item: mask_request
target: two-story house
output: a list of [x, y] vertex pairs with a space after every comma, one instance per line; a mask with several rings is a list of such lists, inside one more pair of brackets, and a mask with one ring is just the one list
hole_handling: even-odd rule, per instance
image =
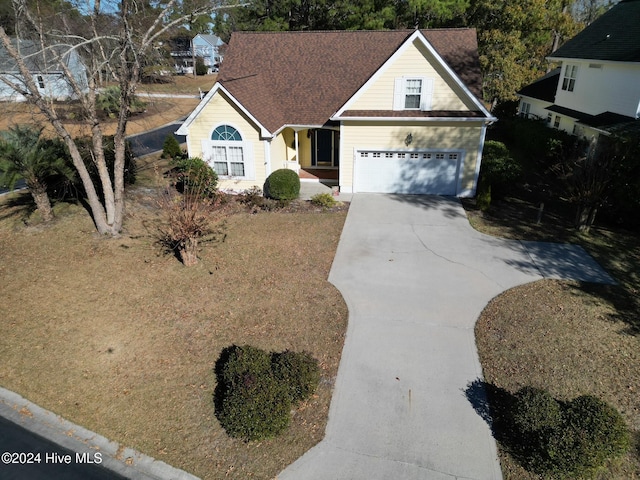
[[640, 32], [640, 0], [622, 0], [547, 58], [551, 61], [560, 63], [560, 67], [519, 91], [519, 114], [526, 117], [544, 119], [549, 126], [563, 130], [569, 133], [590, 138], [595, 136], [633, 129], [640, 129]]
[[193, 73], [196, 59], [201, 58], [209, 74], [217, 72], [220, 64], [223, 58], [223, 48], [225, 44], [220, 38], [214, 35], [203, 34], [199, 34], [191, 39], [187, 37], [178, 37], [171, 40], [173, 47], [170, 54], [174, 62], [174, 67], [177, 73]]
[[233, 32], [216, 83], [176, 133], [186, 135], [189, 156], [205, 158], [219, 175], [221, 189], [240, 191], [255, 186], [262, 187], [269, 174], [276, 169], [287, 168], [303, 173], [311, 169], [322, 178], [336, 178], [341, 192], [428, 193], [467, 197], [475, 194], [486, 128], [495, 119], [480, 101], [482, 84], [475, 29], [438, 29], [432, 30], [289, 32]]

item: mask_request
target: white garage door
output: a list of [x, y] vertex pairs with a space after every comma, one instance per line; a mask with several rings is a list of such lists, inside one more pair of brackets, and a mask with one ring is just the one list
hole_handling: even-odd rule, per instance
[[362, 150], [357, 152], [354, 167], [354, 192], [421, 194], [456, 195], [460, 162], [462, 156], [462, 152], [415, 152]]

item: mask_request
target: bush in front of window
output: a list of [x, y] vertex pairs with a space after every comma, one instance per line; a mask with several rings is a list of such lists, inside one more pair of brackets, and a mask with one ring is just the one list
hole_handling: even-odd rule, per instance
[[265, 196], [276, 200], [285, 201], [290, 201], [298, 198], [300, 190], [300, 180], [298, 175], [295, 171], [288, 169], [280, 169], [272, 172], [266, 180], [264, 187]]
[[177, 188], [184, 193], [206, 197], [214, 196], [217, 192], [218, 178], [216, 172], [202, 159], [195, 156], [190, 158], [178, 158], [173, 162], [178, 176], [177, 184]]

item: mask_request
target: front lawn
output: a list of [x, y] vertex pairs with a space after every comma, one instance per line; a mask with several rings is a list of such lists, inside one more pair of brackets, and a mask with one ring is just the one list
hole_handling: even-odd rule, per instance
[[[28, 213], [27, 192], [0, 198], [0, 384], [47, 409], [112, 439], [206, 479], [235, 478], [272, 478], [322, 438], [347, 322], [347, 309], [340, 293], [326, 281], [347, 212], [298, 211], [249, 213], [239, 212], [229, 216], [220, 235], [201, 250], [201, 264], [187, 269], [156, 245], [157, 198], [155, 189], [145, 182], [129, 190], [124, 235], [114, 239], [98, 239], [88, 214], [78, 205], [57, 204], [58, 217], [51, 226], [36, 223]], [[268, 350], [308, 351], [321, 363], [321, 381], [317, 393], [293, 413], [291, 427], [278, 439], [248, 443], [229, 438], [216, 421], [212, 396], [215, 388], [214, 366], [222, 349], [233, 344], [249, 344]]]
[[[632, 432], [632, 447], [627, 456], [608, 465], [606, 470], [599, 473], [598, 479], [627, 479], [640, 477], [640, 347], [640, 241], [637, 234], [604, 228], [593, 228], [590, 234], [578, 234], [572, 228], [561, 206], [543, 215], [541, 223], [536, 223], [539, 204], [514, 196], [501, 202], [495, 202], [487, 214], [482, 214], [473, 208], [472, 201], [466, 204], [471, 223], [480, 231], [501, 237], [548, 241], [569, 241], [580, 244], [616, 278], [620, 285], [609, 286], [557, 281], [540, 281], [512, 289], [494, 299], [483, 312], [476, 326], [476, 338], [485, 379], [491, 386], [490, 391], [514, 393], [526, 384], [547, 389], [558, 399], [570, 400], [582, 394], [593, 394], [609, 402], [620, 411]], [[505, 444], [499, 446], [504, 479], [522, 480], [540, 478], [521, 467], [507, 451]], [[508, 437], [509, 432], [496, 431], [497, 439]]]

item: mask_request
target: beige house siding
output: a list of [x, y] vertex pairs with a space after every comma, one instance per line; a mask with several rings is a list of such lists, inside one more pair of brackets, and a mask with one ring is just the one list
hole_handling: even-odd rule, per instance
[[208, 161], [209, 153], [203, 151], [202, 140], [209, 140], [214, 129], [218, 126], [224, 124], [232, 126], [238, 130], [244, 142], [251, 142], [253, 149], [247, 153], [253, 157], [248, 160], [253, 162], [255, 171], [255, 180], [249, 180], [226, 178], [220, 178], [218, 187], [222, 190], [242, 191], [255, 185], [262, 186], [266, 178], [266, 172], [264, 143], [260, 138], [260, 132], [249, 118], [232, 103], [227, 98], [220, 90], [214, 95], [189, 127], [188, 142], [188, 150], [191, 156], [199, 156]]
[[[398, 122], [394, 124], [375, 124], [364, 122], [343, 122], [341, 133], [342, 152], [340, 174], [340, 187], [346, 191], [352, 191], [353, 185], [353, 169], [355, 152], [360, 149], [375, 150], [401, 150], [405, 151], [434, 150], [458, 150], [463, 152], [463, 164], [461, 168], [462, 179], [460, 185], [460, 192], [473, 192], [476, 187], [475, 183], [479, 150], [484, 132], [483, 123], [455, 122], [441, 123], [429, 125], [423, 123], [403, 122]], [[405, 140], [410, 133], [413, 139], [409, 146], [405, 145]]]
[[477, 107], [470, 102], [466, 104], [460, 99], [466, 97], [461, 88], [452, 81], [445, 81], [449, 76], [435, 58], [421, 43], [416, 40], [400, 55], [391, 62], [386, 68], [355, 100], [347, 109], [352, 110], [393, 110], [394, 84], [396, 78], [409, 76], [434, 78], [432, 105], [431, 110], [452, 110], [456, 111], [471, 110], [477, 110]]

